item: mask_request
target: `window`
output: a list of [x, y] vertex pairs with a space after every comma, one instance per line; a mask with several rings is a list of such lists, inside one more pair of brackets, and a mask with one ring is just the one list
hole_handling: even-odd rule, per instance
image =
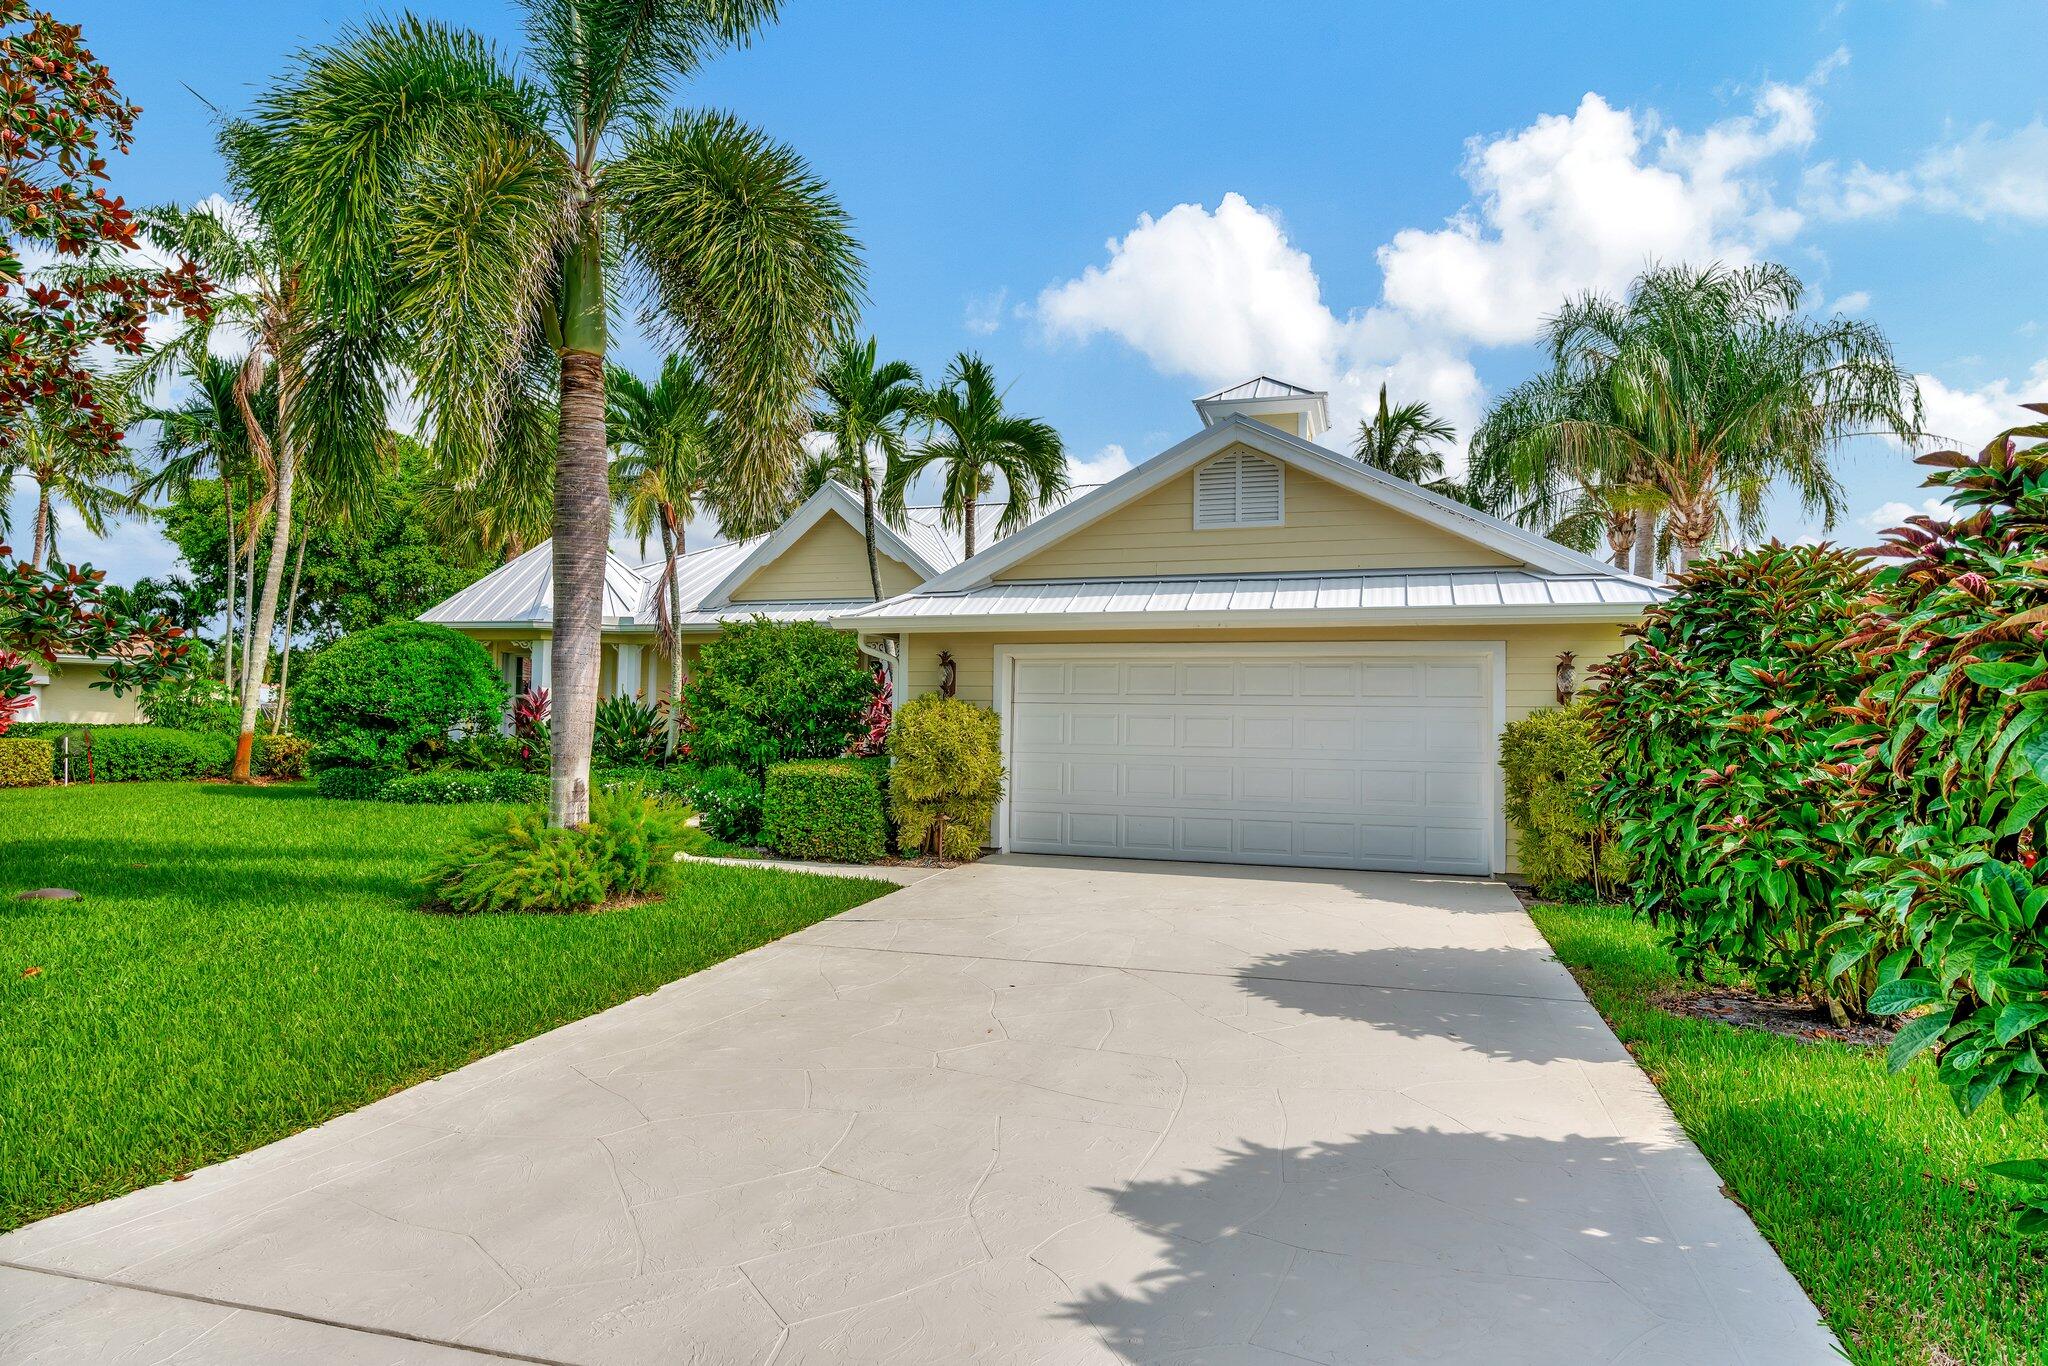
[[1195, 475], [1194, 528], [1199, 529], [1235, 526], [1275, 526], [1283, 524], [1283, 473], [1280, 463], [1247, 451], [1223, 455], [1200, 468]]

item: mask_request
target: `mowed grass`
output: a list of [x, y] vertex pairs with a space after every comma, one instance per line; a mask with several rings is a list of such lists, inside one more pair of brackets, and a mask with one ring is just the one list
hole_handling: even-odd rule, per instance
[[1653, 929], [1614, 908], [1538, 906], [1532, 914], [1552, 946], [1663, 1092], [1676, 1114], [1859, 1363], [2035, 1363], [2048, 1361], [2048, 1244], [2021, 1241], [2006, 1226], [2005, 1209], [2019, 1188], [1981, 1169], [2003, 1158], [2048, 1156], [2048, 1122], [2037, 1105], [2015, 1118], [1994, 1102], [1974, 1116], [1962, 1116], [1925, 1062], [1892, 1076], [1878, 1050], [1814, 1044], [1667, 1014], [1648, 1003], [1657, 993], [1684, 985]]
[[[551, 1028], [595, 1012], [894, 889], [881, 881], [684, 864], [666, 900], [588, 915], [456, 918], [419, 912], [415, 880], [443, 845], [491, 810], [323, 801], [306, 786], [250, 788], [194, 784], [132, 784], [0, 792], [0, 1230], [153, 1183], [272, 1141]], [[80, 901], [18, 901], [16, 892], [51, 885], [83, 892]]]

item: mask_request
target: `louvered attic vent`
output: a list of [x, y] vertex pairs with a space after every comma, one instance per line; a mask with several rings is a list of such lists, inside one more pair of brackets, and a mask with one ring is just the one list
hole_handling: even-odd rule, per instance
[[1198, 469], [1195, 480], [1194, 529], [1242, 526], [1277, 526], [1283, 523], [1283, 472], [1280, 463], [1248, 452], [1223, 455]]

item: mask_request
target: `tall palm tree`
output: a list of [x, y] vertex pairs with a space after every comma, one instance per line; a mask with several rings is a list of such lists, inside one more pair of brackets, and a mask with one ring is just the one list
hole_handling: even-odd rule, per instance
[[907, 426], [921, 408], [922, 380], [914, 366], [902, 360], [878, 361], [878, 342], [872, 335], [864, 343], [850, 334], [840, 338], [826, 360], [817, 380], [819, 403], [811, 418], [814, 430], [832, 437], [831, 465], [855, 476], [862, 496], [865, 542], [873, 599], [882, 599], [876, 536], [876, 485], [871, 460], [879, 455], [885, 471], [905, 460]]
[[664, 750], [673, 759], [678, 743], [678, 713], [683, 671], [677, 627], [681, 609], [678, 563], [686, 552], [687, 525], [692, 511], [719, 480], [723, 434], [712, 389], [685, 357], [670, 354], [653, 386], [619, 366], [607, 367], [607, 438], [620, 453], [610, 468], [614, 494], [623, 509], [627, 530], [639, 537], [643, 548], [650, 531], [659, 531], [664, 557], [663, 593], [657, 624], [669, 671]]
[[977, 549], [977, 503], [999, 478], [1005, 487], [1005, 504], [995, 532], [999, 537], [1014, 532], [1068, 491], [1065, 447], [1057, 431], [1046, 421], [1007, 413], [991, 367], [979, 355], [963, 352], [956, 356], [940, 385], [923, 393], [918, 412], [934, 433], [890, 468], [885, 478], [881, 506], [895, 520], [905, 516], [905, 501], [912, 482], [929, 466], [942, 470], [941, 505], [943, 525], [962, 529], [964, 553], [970, 558]]
[[1880, 430], [1909, 443], [1920, 434], [1921, 412], [1917, 386], [1896, 360], [1884, 334], [1868, 323], [1840, 317], [1810, 320], [1797, 312], [1805, 290], [1795, 274], [1780, 265], [1659, 267], [1638, 276], [1621, 302], [1592, 294], [1569, 302], [1548, 325], [1552, 369], [1508, 393], [1489, 416], [1475, 445], [1495, 487], [1526, 495], [1544, 485], [1578, 485], [1610, 491], [1613, 514], [1629, 513], [1635, 570], [1646, 577], [1655, 574], [1659, 509], [1681, 573], [1731, 526], [1748, 535], [1761, 534], [1768, 492], [1782, 481], [1797, 491], [1807, 511], [1830, 526], [1842, 507], [1842, 491], [1829, 462], [1842, 440]]
[[1462, 496], [1462, 486], [1444, 479], [1444, 460], [1436, 445], [1455, 440], [1456, 430], [1450, 422], [1437, 416], [1426, 402], [1412, 402], [1390, 407], [1387, 386], [1381, 383], [1375, 415], [1360, 422], [1352, 453], [1360, 462], [1401, 479], [1450, 496]]
[[[52, 403], [36, 402], [24, 409], [15, 421], [5, 469], [0, 469], [0, 488], [10, 485], [15, 477], [25, 477], [36, 487], [31, 562], [39, 566], [60, 562], [59, 537], [62, 510], [69, 509], [86, 531], [96, 536], [106, 535], [109, 517], [139, 509], [131, 489], [137, 472], [132, 457], [121, 447], [103, 451], [73, 438], [68, 420]], [[102, 410], [120, 421], [119, 399], [111, 395], [101, 401]]]
[[853, 313], [860, 287], [857, 249], [843, 211], [796, 154], [723, 112], [667, 113], [669, 91], [720, 50], [741, 44], [776, 16], [774, 0], [524, 0], [526, 48], [515, 68], [484, 37], [410, 14], [359, 26], [306, 56], [256, 107], [271, 152], [252, 181], [256, 199], [308, 252], [308, 280], [328, 329], [372, 354], [405, 364], [441, 456], [458, 470], [481, 466], [540, 409], [555, 409], [552, 823], [584, 822], [601, 650], [602, 585], [609, 526], [604, 368], [609, 314], [633, 294], [704, 372], [733, 431], [726, 495], [736, 520], [764, 525], [785, 507], [816, 355]]

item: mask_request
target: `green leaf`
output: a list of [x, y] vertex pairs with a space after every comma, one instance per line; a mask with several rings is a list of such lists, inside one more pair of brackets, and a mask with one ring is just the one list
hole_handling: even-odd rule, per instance
[[1983, 686], [2005, 690], [2032, 680], [2040, 671], [2038, 666], [2027, 664], [1997, 662], [1972, 664], [1966, 667], [1965, 673], [1973, 681]]
[[1885, 1015], [1897, 1014], [1941, 1000], [1944, 994], [1942, 988], [1934, 982], [1919, 978], [1902, 978], [1879, 987], [1870, 997], [1866, 1007], [1874, 1014]]
[[1994, 1023], [1994, 1037], [2000, 1045], [2009, 1044], [2020, 1035], [2048, 1020], [2048, 1002], [2012, 1002], [2001, 1009]]
[[1911, 1020], [1896, 1033], [1887, 1051], [1887, 1067], [1890, 1072], [1898, 1072], [1914, 1057], [1937, 1042], [1951, 1021], [1953, 1011], [1944, 1011]]

